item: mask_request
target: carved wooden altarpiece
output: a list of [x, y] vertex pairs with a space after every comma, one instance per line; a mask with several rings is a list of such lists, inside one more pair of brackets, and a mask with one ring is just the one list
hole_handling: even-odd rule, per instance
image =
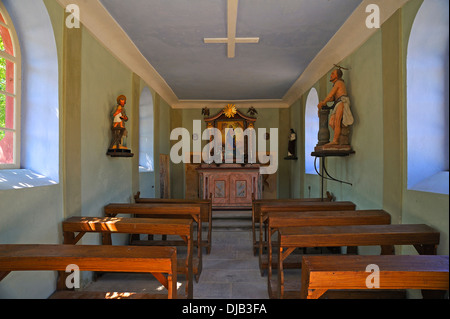
[[[213, 208], [218, 209], [251, 209], [252, 201], [252, 197], [260, 199], [262, 190], [261, 184], [260, 164], [248, 163], [248, 143], [247, 138], [239, 139], [235, 138], [233, 148], [233, 163], [211, 164], [203, 164], [198, 167], [199, 179], [200, 196], [205, 199], [211, 196]], [[204, 118], [207, 128], [216, 128], [220, 130], [222, 134], [222, 154], [231, 149], [226, 147], [227, 139], [225, 128], [231, 128], [235, 129], [240, 128], [244, 131], [248, 128], [253, 128], [257, 118], [244, 115], [236, 109], [234, 105], [230, 104], [214, 116]], [[243, 157], [243, 162], [239, 163], [236, 159], [240, 155]], [[244, 145], [236, 145], [238, 140], [243, 141]], [[244, 154], [239, 154], [243, 150]]]

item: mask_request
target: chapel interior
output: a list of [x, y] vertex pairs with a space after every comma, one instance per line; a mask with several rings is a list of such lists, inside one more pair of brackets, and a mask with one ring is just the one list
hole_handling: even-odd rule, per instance
[[[447, 288], [443, 298], [448, 298], [449, 213], [449, 45], [448, 0], [411, 0], [377, 1], [353, 0], [213, 0], [147, 0], [0, 0], [0, 261], [6, 245], [61, 245], [68, 242], [62, 223], [73, 217], [104, 218], [108, 204], [137, 205], [138, 198], [187, 201], [205, 200], [210, 202], [212, 230], [194, 218], [193, 235], [193, 253], [188, 246], [177, 247], [177, 255], [203, 253], [202, 269], [194, 271], [190, 288], [185, 287], [184, 274], [178, 275], [179, 295], [190, 294], [195, 299], [265, 299], [281, 297], [268, 291], [268, 269], [262, 270], [255, 243], [260, 238], [254, 203], [310, 199], [319, 203], [352, 203], [357, 211], [382, 210], [390, 215], [390, 225], [421, 225], [437, 234], [436, 243], [395, 244], [395, 256], [435, 255], [447, 258]], [[56, 292], [61, 271], [9, 271], [0, 267], [0, 299], [48, 299]], [[154, 282], [141, 275], [87, 271], [81, 273], [81, 290], [114, 289], [147, 291], [160, 286], [159, 292], [167, 295], [168, 279]], [[343, 247], [309, 247], [291, 254], [296, 256], [349, 254], [351, 246]], [[105, 235], [86, 233], [75, 246], [105, 245]], [[299, 265], [285, 270], [285, 281], [304, 282], [305, 273]], [[112, 234], [112, 246], [132, 246], [131, 234]], [[380, 255], [380, 247], [360, 244], [355, 255]], [[412, 288], [403, 296], [408, 299], [422, 298], [420, 289]], [[208, 247], [195, 248], [198, 227]], [[275, 263], [273, 280], [279, 280]]]

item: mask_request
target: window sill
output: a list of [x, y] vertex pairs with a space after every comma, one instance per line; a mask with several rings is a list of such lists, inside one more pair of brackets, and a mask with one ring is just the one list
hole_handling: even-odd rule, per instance
[[443, 194], [449, 195], [449, 171], [442, 171], [418, 183], [409, 189], [411, 190]]
[[21, 189], [55, 185], [59, 182], [54, 181], [47, 177], [27, 169], [9, 169], [7, 170], [0, 170], [0, 190]]
[[139, 172], [142, 173], [149, 173], [154, 172], [154, 170], [150, 168], [146, 168], [142, 166], [139, 166]]

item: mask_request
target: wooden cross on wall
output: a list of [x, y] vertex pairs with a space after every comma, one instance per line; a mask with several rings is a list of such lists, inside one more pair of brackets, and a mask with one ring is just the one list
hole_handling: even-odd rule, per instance
[[228, 19], [227, 24], [227, 38], [204, 38], [204, 43], [210, 44], [213, 43], [222, 43], [220, 44], [226, 43], [228, 48], [228, 58], [235, 58], [235, 51], [236, 43], [259, 43], [259, 37], [236, 37], [237, 12], [238, 8], [238, 0], [228, 0], [228, 9], [227, 15]]

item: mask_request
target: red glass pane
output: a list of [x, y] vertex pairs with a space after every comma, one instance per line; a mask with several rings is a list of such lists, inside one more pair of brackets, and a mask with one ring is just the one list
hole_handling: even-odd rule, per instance
[[0, 33], [1, 41], [0, 46], [1, 50], [13, 56], [14, 56], [14, 50], [10, 33], [9, 29], [1, 25], [0, 26]]
[[14, 133], [9, 131], [0, 131], [0, 164], [13, 164], [14, 162]]
[[0, 58], [0, 90], [5, 91], [14, 95], [15, 91], [14, 79], [15, 71], [14, 73], [15, 64], [12, 62], [4, 58]]
[[15, 128], [14, 121], [14, 104], [15, 102], [13, 97], [7, 96], [0, 94], [0, 128], [16, 129]]

